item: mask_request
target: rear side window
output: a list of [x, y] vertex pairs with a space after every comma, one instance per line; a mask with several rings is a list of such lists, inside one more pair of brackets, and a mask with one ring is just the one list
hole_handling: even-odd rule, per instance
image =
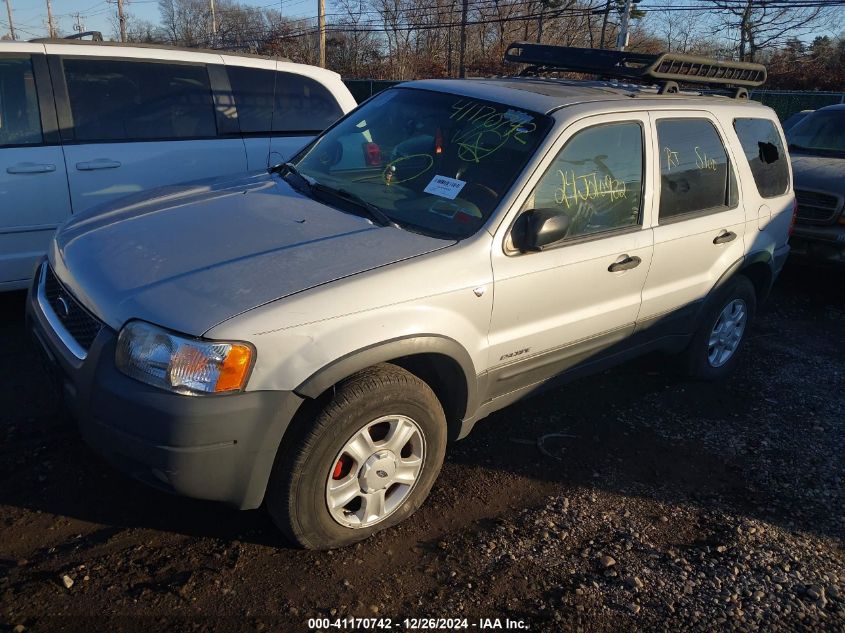
[[270, 70], [229, 66], [227, 69], [237, 109], [240, 128], [243, 133], [270, 133], [272, 126], [275, 72]]
[[773, 122], [767, 119], [741, 118], [734, 120], [734, 127], [742, 146], [760, 195], [765, 198], [775, 197], [783, 194], [787, 191], [789, 183], [789, 175], [786, 156], [784, 152], [780, 137]]
[[305, 76], [280, 72], [276, 74], [275, 91], [275, 109], [273, 115], [272, 128], [274, 132], [302, 133], [322, 131], [337, 120], [342, 114], [341, 108], [328, 89], [321, 84]]
[[575, 238], [639, 225], [641, 215], [643, 170], [643, 132], [640, 124], [632, 121], [595, 126], [578, 132], [566, 143], [523, 206], [523, 210], [534, 208], [557, 208], [569, 215], [571, 223], [567, 238]]
[[737, 206], [737, 190], [734, 174], [719, 134], [714, 126], [707, 119], [686, 119], [662, 119], [657, 122], [657, 130], [660, 153], [661, 186], [659, 216], [661, 221], [703, 212], [716, 212]]
[[182, 64], [92, 59], [64, 59], [64, 66], [76, 141], [98, 141], [176, 139], [213, 137], [217, 133], [215, 113], [207, 70], [204, 66]]
[[43, 143], [39, 107], [31, 60], [27, 56], [16, 58], [0, 57], [0, 146], [30, 145]]

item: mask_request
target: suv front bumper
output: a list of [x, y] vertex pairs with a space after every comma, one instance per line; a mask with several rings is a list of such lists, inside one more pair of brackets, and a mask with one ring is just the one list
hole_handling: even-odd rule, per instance
[[796, 224], [790, 243], [792, 253], [796, 256], [821, 261], [836, 263], [845, 263], [845, 225], [839, 224], [833, 225], [819, 226]]
[[117, 333], [104, 326], [82, 360], [73, 355], [51, 324], [46, 312], [51, 306], [38, 303], [37, 276], [27, 299], [27, 327], [46, 362], [46, 368], [78, 424], [84, 440], [117, 469], [145, 483], [165, 491], [191, 497], [225, 502], [242, 509], [256, 508], [261, 504], [280, 441], [303, 399], [291, 392], [259, 391], [217, 396], [187, 396], [164, 391], [127, 377], [115, 368], [114, 357]]

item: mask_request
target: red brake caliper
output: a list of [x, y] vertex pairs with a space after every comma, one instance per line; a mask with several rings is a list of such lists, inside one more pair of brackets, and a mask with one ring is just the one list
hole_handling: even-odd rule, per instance
[[338, 480], [342, 478], [343, 473], [345, 465], [344, 456], [341, 456], [336, 465], [333, 472], [332, 477], [334, 480]]

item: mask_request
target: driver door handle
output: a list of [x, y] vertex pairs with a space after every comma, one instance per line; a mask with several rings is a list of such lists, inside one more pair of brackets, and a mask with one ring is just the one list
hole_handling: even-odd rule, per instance
[[90, 161], [76, 163], [77, 170], [84, 171], [89, 171], [118, 168], [121, 166], [121, 162], [108, 159], [97, 159]]
[[56, 166], [52, 164], [22, 163], [18, 163], [7, 168], [6, 172], [10, 174], [27, 174], [48, 173], [56, 171]]
[[730, 242], [734, 240], [737, 236], [734, 232], [723, 230], [718, 236], [713, 239], [713, 244], [717, 244], [716, 245]]
[[634, 256], [628, 256], [627, 254], [622, 256], [615, 262], [608, 267], [608, 272], [619, 272], [635, 268], [641, 263], [641, 258]]

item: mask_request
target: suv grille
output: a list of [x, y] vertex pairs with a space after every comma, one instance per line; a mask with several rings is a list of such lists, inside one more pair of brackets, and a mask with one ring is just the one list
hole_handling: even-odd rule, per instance
[[87, 352], [94, 339], [103, 327], [102, 323], [94, 317], [77, 302], [58, 280], [54, 274], [51, 267], [47, 266], [44, 284], [44, 294], [49, 304], [56, 316], [79, 345]]
[[836, 196], [823, 193], [801, 190], [795, 191], [798, 206], [796, 219], [803, 222], [813, 224], [824, 224], [832, 222], [835, 218], [839, 209], [839, 200]]

